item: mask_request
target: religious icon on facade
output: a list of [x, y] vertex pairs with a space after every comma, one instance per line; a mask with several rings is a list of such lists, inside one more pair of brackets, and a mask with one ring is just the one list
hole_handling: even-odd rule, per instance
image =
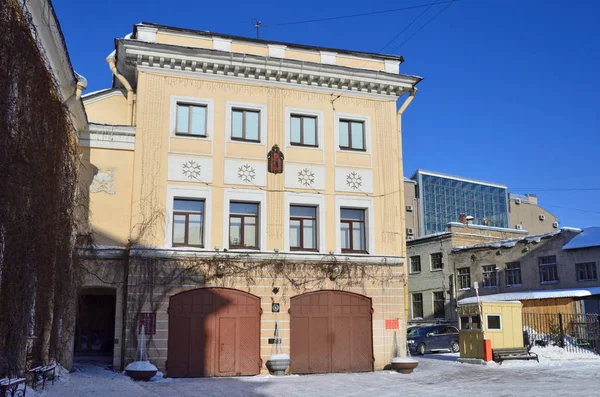
[[274, 145], [267, 155], [268, 163], [268, 172], [276, 174], [282, 173], [284, 164], [283, 163], [284, 159], [284, 155], [280, 150], [278, 145]]

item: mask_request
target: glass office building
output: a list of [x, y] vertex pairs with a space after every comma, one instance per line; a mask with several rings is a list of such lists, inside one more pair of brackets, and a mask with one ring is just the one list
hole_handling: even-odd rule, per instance
[[508, 204], [508, 195], [506, 186], [484, 182], [426, 171], [418, 170], [411, 178], [418, 183], [421, 235], [427, 235], [439, 232], [447, 231], [447, 223], [452, 222], [458, 222], [461, 214], [472, 216], [474, 224], [508, 228], [509, 223]]

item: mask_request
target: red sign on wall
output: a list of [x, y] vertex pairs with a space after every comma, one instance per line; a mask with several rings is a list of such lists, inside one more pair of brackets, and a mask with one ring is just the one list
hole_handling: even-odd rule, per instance
[[385, 329], [388, 330], [395, 330], [399, 329], [399, 320], [397, 319], [386, 319], [385, 322]]

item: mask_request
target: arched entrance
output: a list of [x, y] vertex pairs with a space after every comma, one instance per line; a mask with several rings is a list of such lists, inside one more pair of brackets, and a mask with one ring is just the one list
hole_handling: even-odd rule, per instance
[[299, 374], [339, 372], [364, 372], [373, 370], [372, 312], [371, 299], [361, 295], [340, 291], [325, 290], [307, 293], [291, 298], [290, 315], [290, 342], [291, 372]]
[[169, 322], [167, 376], [172, 377], [230, 376], [253, 375], [260, 373], [260, 298], [242, 291], [224, 288], [201, 288], [176, 294], [169, 299]]

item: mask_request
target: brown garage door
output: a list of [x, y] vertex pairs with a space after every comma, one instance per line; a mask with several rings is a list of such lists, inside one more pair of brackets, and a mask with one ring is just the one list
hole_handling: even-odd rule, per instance
[[290, 314], [290, 339], [291, 371], [298, 374], [338, 372], [357, 372], [373, 370], [372, 314], [370, 298], [355, 294], [339, 291], [317, 291], [296, 296], [291, 299]]
[[201, 288], [175, 295], [170, 298], [167, 374], [171, 377], [229, 376], [244, 375], [257, 375], [260, 371], [260, 298], [238, 290], [222, 288]]

